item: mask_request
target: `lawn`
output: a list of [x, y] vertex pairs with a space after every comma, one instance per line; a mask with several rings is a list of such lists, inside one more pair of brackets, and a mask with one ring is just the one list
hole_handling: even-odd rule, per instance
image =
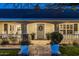
[[62, 54], [62, 56], [79, 56], [79, 46], [61, 46], [60, 50]]
[[0, 52], [0, 56], [14, 56], [18, 55], [19, 49], [10, 49], [2, 50], [1, 48]]
[[[61, 46], [60, 48], [61, 54], [62, 52], [61, 56], [79, 56], [79, 46]], [[4, 56], [17, 56], [19, 51], [19, 49], [12, 49], [2, 50], [1, 48], [0, 53], [0, 57], [1, 55]]]

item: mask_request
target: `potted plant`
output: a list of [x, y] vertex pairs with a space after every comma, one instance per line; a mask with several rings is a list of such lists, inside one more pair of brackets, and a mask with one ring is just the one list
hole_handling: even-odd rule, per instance
[[32, 33], [31, 36], [32, 40], [36, 39], [35, 38], [35, 33]]
[[50, 33], [47, 33], [46, 36], [49, 41], [50, 38]]
[[54, 55], [59, 55], [60, 54], [59, 47], [60, 45], [59, 44], [63, 38], [63, 35], [61, 33], [57, 32], [53, 32], [52, 34], [51, 32], [51, 54]]
[[20, 48], [19, 55], [28, 56], [29, 54], [29, 49], [30, 41], [28, 39], [28, 34], [23, 34], [22, 41], [19, 43], [21, 43]]
[[26, 39], [27, 40], [22, 40], [21, 43], [20, 50], [18, 54], [24, 56], [28, 56], [29, 54], [29, 47], [30, 41]]

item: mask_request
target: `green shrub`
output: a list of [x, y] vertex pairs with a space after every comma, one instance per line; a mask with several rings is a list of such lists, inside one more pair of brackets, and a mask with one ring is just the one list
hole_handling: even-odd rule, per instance
[[74, 46], [78, 46], [79, 45], [77, 41], [74, 41], [73, 44]]
[[60, 43], [63, 38], [63, 35], [61, 33], [57, 32], [53, 32], [52, 34], [51, 32], [51, 42], [54, 43]]
[[49, 41], [51, 35], [49, 34], [51, 33], [47, 33], [46, 36]]
[[13, 42], [17, 41], [17, 38], [12, 37], [10, 38], [9, 38], [11, 42]]
[[1, 45], [8, 45], [9, 43], [9, 41], [7, 40], [2, 40]]

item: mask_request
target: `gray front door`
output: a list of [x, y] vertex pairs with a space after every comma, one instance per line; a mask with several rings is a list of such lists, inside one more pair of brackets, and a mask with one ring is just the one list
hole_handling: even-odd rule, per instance
[[44, 39], [44, 24], [37, 24], [37, 39]]

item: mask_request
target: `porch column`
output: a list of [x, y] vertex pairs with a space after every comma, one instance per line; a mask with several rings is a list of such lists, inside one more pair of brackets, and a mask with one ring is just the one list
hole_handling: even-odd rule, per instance
[[59, 32], [59, 24], [58, 23], [54, 23], [55, 28], [54, 26], [54, 28], [55, 32]]
[[22, 36], [22, 40], [24, 40], [28, 39], [27, 32], [27, 24], [25, 23], [21, 23], [21, 28]]
[[27, 32], [27, 24], [22, 23], [21, 26], [22, 34], [26, 34]]

